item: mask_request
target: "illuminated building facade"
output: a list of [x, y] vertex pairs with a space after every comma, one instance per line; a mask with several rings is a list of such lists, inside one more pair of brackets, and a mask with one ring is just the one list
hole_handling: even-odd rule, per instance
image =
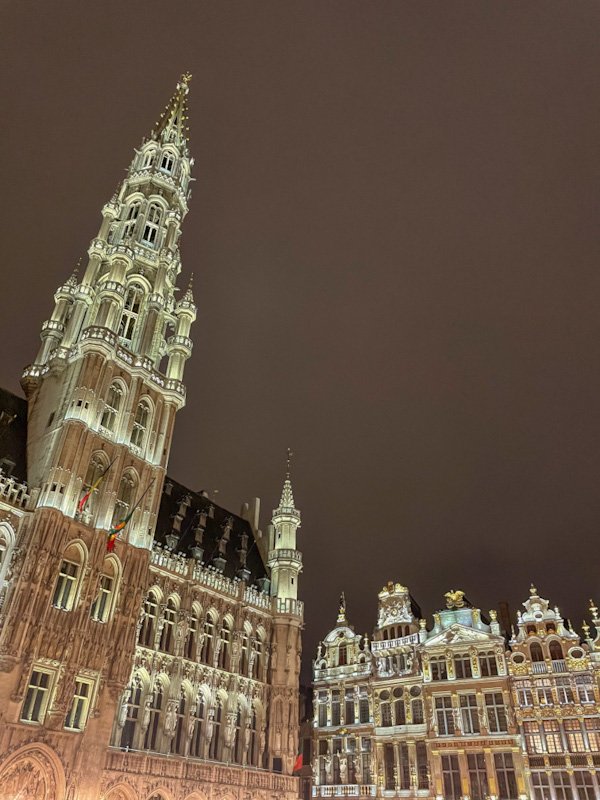
[[187, 133], [188, 76], [183, 76], [153, 131], [136, 152], [123, 181], [103, 210], [100, 230], [91, 243], [83, 276], [73, 275], [56, 292], [53, 314], [42, 326], [40, 351], [21, 379], [27, 400], [0, 392], [0, 714], [0, 799], [10, 800], [289, 800], [299, 792], [292, 770], [297, 750], [298, 686], [303, 608], [297, 594], [302, 559], [295, 542], [300, 520], [288, 474], [267, 535], [260, 534], [258, 500], [236, 515], [216, 505], [204, 492], [195, 492], [165, 477], [176, 414], [185, 404], [184, 368], [193, 348], [190, 333], [196, 310], [191, 285], [176, 298], [181, 267], [179, 237], [188, 208], [191, 166]]
[[598, 687], [600, 668], [600, 621], [592, 608], [597, 637], [582, 642], [533, 590], [519, 619], [519, 632], [507, 644], [494, 611], [486, 618], [480, 609], [472, 607], [459, 590], [446, 593], [446, 607], [433, 615], [433, 624], [428, 626], [406, 587], [390, 582], [379, 594], [378, 618], [372, 640], [355, 633], [347, 618], [344, 598], [341, 603], [336, 625], [320, 644], [314, 664], [313, 797], [420, 797], [441, 800], [507, 800], [589, 800], [600, 796], [597, 773], [600, 762], [600, 709]]

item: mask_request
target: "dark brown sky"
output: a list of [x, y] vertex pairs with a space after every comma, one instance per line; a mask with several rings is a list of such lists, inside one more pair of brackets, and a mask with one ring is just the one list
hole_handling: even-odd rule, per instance
[[427, 614], [439, 607], [447, 588], [460, 588], [485, 609], [506, 598], [514, 608], [526, 597], [530, 580], [579, 623], [590, 595], [599, 596], [600, 486], [600, 242], [598, 231], [600, 8], [597, 2], [227, 2], [4, 2], [0, 6], [3, 35], [0, 153], [3, 189], [0, 242], [3, 271], [0, 329], [4, 342], [0, 384], [16, 390], [21, 369], [36, 353], [40, 323], [50, 312], [53, 290], [67, 277], [98, 228], [100, 207], [110, 196], [141, 137], [148, 132], [183, 70], [193, 72], [190, 105], [196, 184], [181, 244], [186, 272], [195, 271], [200, 314], [194, 330], [195, 352], [186, 372], [189, 404], [177, 420], [171, 474], [194, 488], [220, 489], [218, 500], [236, 510], [242, 500], [258, 494], [268, 512], [278, 500], [286, 446], [295, 448], [294, 489], [305, 519], [299, 543], [306, 557], [301, 591], [307, 603], [307, 650], [334, 620], [337, 595], [345, 588], [351, 617], [359, 630], [372, 629], [377, 591], [390, 577], [407, 583]]

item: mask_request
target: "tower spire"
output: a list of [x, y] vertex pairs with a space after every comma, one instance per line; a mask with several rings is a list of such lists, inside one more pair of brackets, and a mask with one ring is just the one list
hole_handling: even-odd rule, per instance
[[297, 579], [302, 567], [302, 559], [301, 554], [296, 548], [297, 531], [301, 523], [300, 511], [295, 507], [290, 474], [291, 459], [293, 455], [292, 451], [288, 447], [286, 455], [286, 474], [278, 507], [273, 512], [272, 522], [273, 528], [273, 537], [268, 558], [268, 564], [272, 571], [272, 591], [274, 595], [283, 599], [288, 598], [297, 599]]
[[185, 72], [177, 84], [176, 89], [151, 132], [151, 138], [164, 144], [171, 142], [181, 147], [187, 148], [189, 137], [187, 98], [189, 91], [189, 84], [192, 77], [191, 73]]

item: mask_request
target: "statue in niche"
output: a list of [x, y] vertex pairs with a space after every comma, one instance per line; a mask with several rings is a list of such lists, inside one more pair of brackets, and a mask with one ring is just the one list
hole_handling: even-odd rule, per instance
[[128, 687], [123, 694], [119, 710], [117, 723], [120, 728], [124, 727], [126, 721], [129, 701], [130, 701], [132, 692], [131, 687]]
[[176, 700], [171, 700], [168, 704], [165, 716], [165, 720], [164, 727], [165, 733], [168, 737], [172, 737], [175, 733], [177, 721], [177, 710], [178, 704]]
[[240, 567], [245, 569], [246, 565], [247, 557], [248, 548], [247, 550], [248, 535], [244, 533], [240, 537], [241, 540], [239, 549], [237, 551], [239, 559]]

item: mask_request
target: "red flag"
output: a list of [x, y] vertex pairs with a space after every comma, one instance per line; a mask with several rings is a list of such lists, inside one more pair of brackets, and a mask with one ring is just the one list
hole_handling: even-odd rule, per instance
[[303, 765], [303, 755], [301, 751], [297, 756], [296, 760], [294, 765], [293, 772], [296, 772], [302, 769]]

